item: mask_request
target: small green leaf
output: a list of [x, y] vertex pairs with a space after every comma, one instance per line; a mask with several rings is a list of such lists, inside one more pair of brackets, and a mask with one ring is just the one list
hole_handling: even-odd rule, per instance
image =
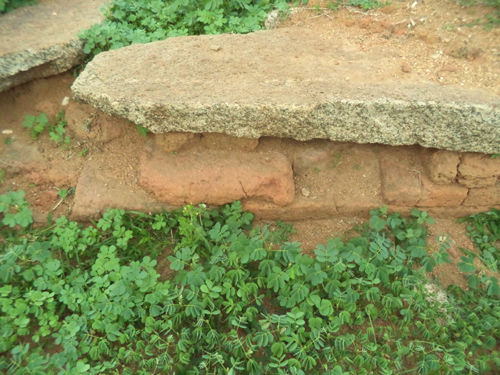
[[35, 275], [34, 274], [33, 270], [30, 268], [28, 269], [26, 269], [22, 274], [25, 280], [28, 281], [32, 281]]
[[16, 223], [20, 225], [20, 226], [24, 228], [29, 226], [33, 221], [32, 215], [32, 211], [26, 208], [27, 207], [22, 207], [20, 211], [15, 215]]
[[15, 227], [17, 223], [15, 215], [12, 213], [9, 212], [5, 214], [3, 220], [2, 218], [2, 223], [11, 227]]
[[277, 357], [281, 357], [283, 354], [284, 348], [284, 344], [280, 342], [276, 342], [272, 345], [271, 350], [273, 356]]
[[478, 287], [480, 283], [480, 280], [478, 276], [476, 275], [471, 275], [468, 279], [468, 283], [469, 287], [473, 288], [474, 289]]
[[84, 362], [79, 360], [77, 363], [76, 368], [76, 369], [79, 374], [87, 372], [90, 368], [90, 366], [89, 364], [85, 364]]
[[369, 223], [370, 227], [371, 228], [377, 231], [381, 231], [385, 226], [386, 222], [382, 219], [377, 216], [372, 216]]
[[322, 316], [328, 316], [332, 315], [334, 311], [331, 302], [328, 300], [323, 299], [321, 302], [321, 306], [319, 307], [319, 311]]
[[409, 250], [411, 250], [411, 256], [415, 258], [418, 258], [423, 257], [427, 255], [427, 253], [426, 249], [422, 246], [411, 246], [410, 245]]
[[459, 268], [460, 271], [464, 273], [471, 273], [475, 272], [476, 269], [474, 265], [474, 257], [472, 256], [469, 257], [461, 256], [462, 261], [457, 264]]
[[0, 294], [5, 297], [11, 293], [13, 288], [12, 285], [4, 285], [4, 286], [0, 288]]

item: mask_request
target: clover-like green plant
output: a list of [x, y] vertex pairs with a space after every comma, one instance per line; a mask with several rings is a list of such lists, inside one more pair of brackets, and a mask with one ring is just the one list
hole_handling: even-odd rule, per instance
[[24, 191], [11, 191], [6, 194], [0, 196], [0, 215], [2, 215], [2, 224], [11, 227], [18, 225], [24, 228], [28, 227], [33, 222], [32, 217], [32, 211], [28, 208], [29, 204], [25, 201], [24, 196], [25, 195]]
[[23, 124], [24, 127], [31, 129], [31, 136], [33, 140], [36, 140], [40, 134], [44, 131], [49, 124], [49, 121], [47, 117], [44, 113], [41, 113], [41, 114], [37, 116], [27, 115]]
[[84, 52], [92, 57], [103, 51], [115, 49], [137, 43], [147, 43], [165, 39], [169, 37], [192, 35], [229, 33], [246, 33], [262, 29], [267, 13], [276, 8], [284, 11], [288, 8], [286, 2], [282, 0], [229, 0], [225, 1], [215, 0], [193, 1], [195, 0], [142, 1], [112, 0], [104, 12], [105, 18], [104, 22], [95, 25], [91, 28], [82, 32], [79, 36], [85, 41]]
[[[463, 222], [468, 222], [467, 233], [480, 253], [477, 254], [466, 249], [461, 249], [466, 255], [461, 257], [461, 261], [459, 264], [460, 271], [468, 275], [468, 284], [471, 288], [476, 289], [482, 285], [486, 285], [488, 294], [493, 295], [497, 295], [500, 291], [497, 278], [491, 275], [491, 272], [498, 273], [499, 268], [498, 263], [500, 260], [500, 210], [493, 208], [489, 211], [473, 215], [460, 220]], [[475, 260], [476, 256], [481, 261], [476, 265]]]
[[37, 116], [27, 115], [23, 124], [24, 127], [31, 129], [31, 136], [33, 140], [39, 139], [37, 137], [45, 131], [46, 129], [49, 133], [50, 139], [56, 142], [60, 145], [69, 144], [71, 140], [66, 134], [67, 121], [65, 119], [65, 114], [64, 110], [57, 114], [57, 119], [55, 124], [51, 124], [47, 118], [46, 114], [42, 113]]
[[428, 244], [426, 226], [431, 220], [425, 213], [415, 210], [408, 218], [384, 208], [372, 211], [372, 218], [357, 237], [344, 241], [337, 237], [317, 247], [312, 255], [303, 253], [299, 243], [280, 241], [268, 227], [252, 227], [253, 214], [242, 211], [240, 202], [216, 210], [188, 205], [181, 210], [150, 215], [116, 209], [107, 211], [100, 220], [86, 227], [61, 216], [52, 227], [33, 231], [23, 236], [6, 238], [0, 245], [0, 371], [9, 374], [165, 374], [322, 374], [335, 375], [358, 374], [443, 374], [494, 373], [500, 364], [497, 342], [500, 332], [498, 295], [485, 279], [479, 278], [477, 288], [465, 291], [455, 286], [450, 287], [445, 302], [430, 298], [425, 273], [448, 261], [449, 240], [441, 235], [435, 245]]
[[63, 110], [57, 114], [56, 124], [49, 126], [49, 131], [50, 139], [56, 142], [60, 145], [67, 144], [71, 143], [71, 139], [66, 134], [67, 122], [65, 118], [65, 111]]

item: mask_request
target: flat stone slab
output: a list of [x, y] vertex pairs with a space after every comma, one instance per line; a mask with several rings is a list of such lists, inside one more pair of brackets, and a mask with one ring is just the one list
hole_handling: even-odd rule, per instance
[[389, 60], [395, 70], [393, 76], [402, 76], [401, 65], [396, 72], [393, 56], [398, 56], [397, 50], [382, 50], [361, 51], [358, 45], [344, 43], [333, 35], [324, 36], [300, 27], [262, 31], [245, 35], [225, 35], [170, 38], [164, 41], [128, 47], [100, 54], [89, 64], [73, 85], [73, 92], [76, 99], [89, 103], [109, 114], [124, 117], [155, 132], [219, 132], [241, 137], [257, 138], [263, 136], [289, 137], [299, 140], [318, 138], [347, 142], [401, 145], [419, 144], [426, 147], [487, 153], [500, 152], [500, 97], [485, 91], [443, 85], [409, 76], [387, 80]]
[[83, 44], [77, 35], [83, 30], [91, 27], [103, 19], [101, 9], [108, 0], [52, 0], [42, 2], [36, 5], [19, 8], [14, 11], [0, 17], [0, 92], [31, 80], [61, 73], [68, 70], [82, 62], [83, 54]]

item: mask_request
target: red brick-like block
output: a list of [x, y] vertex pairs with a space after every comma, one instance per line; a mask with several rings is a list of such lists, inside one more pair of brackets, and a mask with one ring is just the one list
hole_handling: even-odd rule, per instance
[[405, 163], [400, 163], [388, 157], [381, 157], [381, 164], [382, 195], [385, 203], [400, 206], [415, 206], [420, 200], [422, 192], [422, 188], [420, 180], [419, 170], [415, 169]]
[[461, 205], [467, 196], [468, 188], [455, 184], [439, 185], [432, 182], [426, 175], [424, 170], [417, 165], [413, 166], [406, 160], [397, 161], [383, 157], [381, 160], [382, 184], [382, 193], [385, 203], [399, 206], [436, 207], [452, 207]]
[[200, 141], [200, 134], [193, 133], [171, 132], [166, 133], [160, 133], [154, 135], [154, 139], [156, 143], [156, 146], [162, 149], [167, 152], [186, 150], [190, 148]]
[[419, 207], [454, 207], [459, 206], [463, 203], [467, 196], [468, 190], [466, 187], [456, 184], [439, 185], [434, 183], [426, 176], [422, 174], [421, 178], [423, 187], [421, 197], [417, 205]]
[[[325, 164], [327, 163], [332, 156], [332, 151], [326, 148], [307, 148], [304, 150], [296, 154], [294, 159], [293, 168], [296, 174], [311, 172], [316, 168], [324, 169]], [[338, 155], [340, 156], [340, 152]]]
[[262, 201], [258, 199], [252, 199], [246, 200], [242, 203], [243, 209], [252, 212], [258, 220], [280, 220], [291, 221], [314, 220], [327, 219], [333, 217], [338, 216], [338, 212], [334, 202], [331, 200], [313, 200], [298, 196], [293, 203], [287, 206], [281, 206], [271, 203]]
[[462, 155], [461, 163], [458, 168], [459, 172], [459, 177], [458, 182], [463, 185], [469, 188], [486, 187], [495, 185], [500, 175], [500, 159], [492, 159], [490, 155], [474, 153], [467, 153]]
[[489, 206], [500, 205], [500, 185], [499, 184], [490, 187], [480, 188], [473, 188], [469, 190], [469, 194], [467, 198], [464, 203], [464, 205], [469, 206]]
[[31, 172], [28, 177], [30, 181], [38, 185], [49, 184], [56, 187], [60, 188], [72, 186], [76, 185], [80, 171], [73, 168], [64, 164], [52, 163], [51, 167], [44, 170], [40, 170]]
[[284, 155], [277, 153], [239, 153], [211, 152], [171, 154], [155, 149], [145, 152], [141, 158], [139, 183], [143, 188], [152, 193], [162, 202], [176, 205], [205, 203], [219, 205], [246, 198], [257, 198], [280, 205], [288, 205], [294, 201], [294, 185], [292, 168], [291, 164]]
[[259, 138], [251, 138], [237, 137], [226, 134], [220, 133], [204, 133], [200, 143], [207, 148], [215, 150], [219, 150], [252, 151], [258, 146], [259, 142]]
[[35, 144], [27, 144], [23, 142], [13, 142], [12, 144], [5, 148], [5, 152], [0, 155], [0, 169], [4, 169], [9, 173], [13, 175], [21, 173], [25, 173], [35, 171], [35, 170], [40, 171], [47, 168], [47, 161], [38, 150], [38, 146]]
[[429, 173], [429, 177], [435, 184], [447, 184], [455, 182], [458, 172], [457, 168], [460, 163], [460, 154], [461, 153], [443, 150], [429, 150], [425, 159], [426, 166]]
[[126, 184], [110, 172], [102, 169], [98, 163], [90, 162], [85, 167], [78, 181], [75, 194], [73, 209], [71, 215], [71, 220], [85, 221], [89, 219], [97, 219], [109, 208], [118, 208], [128, 210], [143, 212], [150, 212], [161, 211], [162, 209], [171, 210], [178, 208], [164, 205], [157, 201], [137, 186]]
[[83, 139], [106, 143], [122, 136], [124, 130], [133, 125], [128, 125], [126, 120], [110, 116], [95, 110], [95, 108], [86, 104], [75, 102], [70, 102], [66, 109], [65, 116], [68, 126], [77, 137]]

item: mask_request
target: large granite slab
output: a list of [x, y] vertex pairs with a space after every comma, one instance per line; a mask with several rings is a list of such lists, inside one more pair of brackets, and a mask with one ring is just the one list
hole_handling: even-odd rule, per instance
[[289, 28], [257, 32], [246, 35], [229, 35], [180, 37], [143, 45], [136, 45], [100, 54], [87, 67], [72, 86], [75, 99], [91, 104], [109, 114], [126, 118], [155, 132], [215, 132], [250, 138], [265, 136], [289, 137], [299, 140], [318, 138], [347, 142], [405, 145], [415, 144], [442, 149], [488, 153], [500, 153], [500, 97], [487, 91], [450, 86], [406, 75], [392, 61], [399, 51], [375, 49], [363, 52], [356, 43], [346, 43], [332, 35], [321, 35], [303, 28]]

